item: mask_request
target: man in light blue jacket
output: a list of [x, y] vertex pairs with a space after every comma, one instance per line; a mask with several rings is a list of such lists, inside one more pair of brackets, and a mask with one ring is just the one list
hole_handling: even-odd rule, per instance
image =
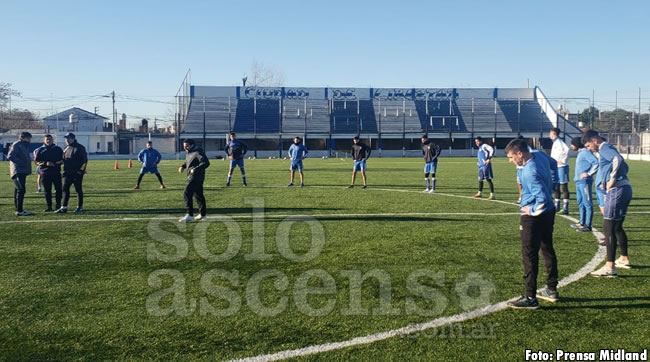
[[145, 149], [141, 150], [138, 155], [138, 159], [142, 166], [139, 177], [135, 186], [134, 189], [140, 189], [140, 184], [144, 175], [149, 172], [155, 174], [159, 181], [161, 190], [166, 188], [163, 182], [163, 180], [158, 170], [157, 166], [160, 162], [162, 157], [160, 153], [152, 147], [152, 141], [148, 141]]
[[[548, 159], [539, 152], [531, 152], [526, 142], [521, 139], [514, 139], [506, 146], [505, 150], [510, 162], [521, 168], [520, 177], [522, 185], [522, 196], [520, 206], [520, 233], [525, 284], [525, 294], [520, 299], [508, 302], [509, 307], [517, 309], [536, 309], [540, 307], [537, 298], [552, 302], [556, 302], [560, 299], [557, 291], [558, 276], [557, 260], [553, 245], [553, 233], [554, 219], [556, 211], [552, 194], [553, 188], [552, 173]], [[537, 279], [540, 248], [541, 249], [547, 273], [547, 287], [537, 293]]]

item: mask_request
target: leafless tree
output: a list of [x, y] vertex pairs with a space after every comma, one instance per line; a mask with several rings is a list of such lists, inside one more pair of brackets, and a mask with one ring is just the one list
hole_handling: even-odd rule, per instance
[[254, 59], [251, 64], [250, 70], [250, 74], [247, 76], [249, 85], [255, 87], [276, 87], [283, 86], [285, 81], [283, 72], [272, 66], [258, 60]]

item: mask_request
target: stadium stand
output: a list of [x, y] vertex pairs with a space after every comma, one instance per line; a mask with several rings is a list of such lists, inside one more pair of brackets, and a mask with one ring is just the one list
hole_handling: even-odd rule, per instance
[[324, 142], [333, 138], [346, 138], [358, 135], [371, 138], [396, 139], [411, 139], [422, 133], [427, 133], [451, 139], [469, 139], [476, 135], [491, 135], [495, 138], [511, 139], [513, 135], [522, 134], [526, 137], [539, 137], [556, 125], [566, 131], [567, 137], [580, 132], [576, 126], [557, 115], [539, 88], [467, 88], [421, 89], [405, 88], [401, 89], [343, 88], [293, 88], [275, 87], [271, 88], [190, 86], [190, 96], [180, 104], [188, 104], [185, 118], [180, 120], [182, 134], [202, 134], [209, 139], [222, 138], [224, 133], [233, 130], [248, 137], [270, 139], [292, 135], [312, 135]]

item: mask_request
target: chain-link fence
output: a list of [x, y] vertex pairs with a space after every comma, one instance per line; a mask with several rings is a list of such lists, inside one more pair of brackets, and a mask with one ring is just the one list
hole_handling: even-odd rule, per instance
[[609, 141], [612, 144], [616, 146], [620, 153], [629, 154], [633, 154], [650, 155], [650, 132], [632, 133], [618, 133], [612, 132], [610, 133], [604, 133], [601, 135]]

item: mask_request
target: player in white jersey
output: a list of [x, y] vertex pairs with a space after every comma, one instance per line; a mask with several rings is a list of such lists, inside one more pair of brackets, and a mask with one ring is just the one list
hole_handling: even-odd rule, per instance
[[563, 204], [562, 213], [566, 215], [569, 213], [569, 192], [568, 188], [569, 178], [569, 165], [568, 160], [569, 152], [569, 148], [567, 144], [559, 138], [560, 132], [560, 128], [552, 128], [549, 133], [549, 137], [553, 142], [551, 153], [551, 157], [557, 161], [558, 173], [558, 184], [554, 186], [554, 199], [556, 211], [560, 212], [560, 192], [562, 195]]

